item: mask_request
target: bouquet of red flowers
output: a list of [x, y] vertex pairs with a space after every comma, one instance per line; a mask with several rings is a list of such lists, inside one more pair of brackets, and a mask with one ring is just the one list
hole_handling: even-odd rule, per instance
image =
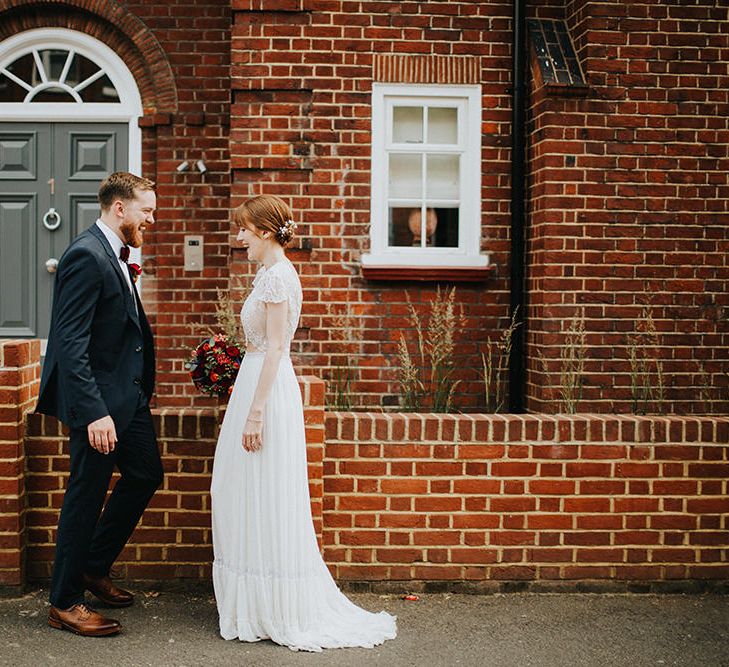
[[192, 358], [187, 361], [185, 365], [190, 372], [192, 380], [196, 387], [206, 394], [220, 396], [227, 396], [232, 392], [233, 384], [238, 373], [244, 352], [236, 342], [224, 334], [217, 334], [202, 341], [192, 352]]

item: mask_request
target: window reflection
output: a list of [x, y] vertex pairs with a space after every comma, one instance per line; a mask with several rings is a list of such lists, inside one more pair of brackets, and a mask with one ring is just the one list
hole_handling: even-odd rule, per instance
[[428, 110], [428, 143], [439, 144], [455, 144], [458, 142], [457, 131], [458, 127], [457, 122], [458, 109], [451, 107], [430, 107]]
[[425, 216], [423, 220], [423, 209], [419, 207], [390, 206], [389, 211], [389, 234], [388, 245], [396, 247], [458, 247], [458, 226], [459, 212], [458, 208], [425, 207]]
[[389, 157], [389, 196], [392, 198], [407, 199], [418, 198], [422, 197], [422, 159], [420, 154], [403, 154], [391, 153]]
[[423, 143], [423, 108], [414, 106], [400, 107], [393, 107], [393, 127], [392, 134], [394, 143]]

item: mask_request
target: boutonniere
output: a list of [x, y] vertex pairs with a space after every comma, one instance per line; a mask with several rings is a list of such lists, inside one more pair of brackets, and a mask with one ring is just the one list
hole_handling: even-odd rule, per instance
[[142, 272], [141, 268], [138, 264], [132, 263], [128, 263], [128, 266], [131, 272], [133, 281], [136, 283], [138, 279]]

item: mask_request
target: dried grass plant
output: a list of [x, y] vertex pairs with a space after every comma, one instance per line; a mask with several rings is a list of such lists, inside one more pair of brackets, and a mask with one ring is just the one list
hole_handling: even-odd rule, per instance
[[404, 336], [402, 332], [398, 344], [399, 378], [401, 401], [401, 407], [406, 411], [417, 411], [421, 405], [421, 400], [424, 393], [424, 388], [419, 378], [418, 370], [414, 363], [410, 354]]
[[[360, 317], [358, 317], [352, 304], [347, 304], [343, 310], [334, 313], [332, 318], [333, 330], [332, 337], [336, 341], [337, 353], [345, 355], [351, 360], [356, 354], [363, 337]], [[336, 410], [351, 410], [355, 403], [353, 391], [353, 384], [356, 380], [357, 370], [350, 364], [333, 366], [329, 379], [329, 390], [327, 394], [327, 405]]]
[[236, 276], [229, 290], [217, 290], [217, 299], [213, 325], [203, 324], [193, 324], [193, 333], [211, 336], [220, 333], [225, 334], [229, 340], [241, 346], [246, 342], [240, 318], [240, 308], [248, 294], [249, 288], [243, 287], [241, 278]]
[[403, 334], [398, 342], [399, 379], [401, 400], [401, 406], [406, 410], [417, 410], [425, 407], [425, 399], [429, 398], [429, 407], [435, 412], [452, 412], [454, 392], [460, 381], [453, 379], [455, 365], [453, 357], [456, 331], [465, 321], [461, 312], [457, 312], [455, 301], [455, 287], [443, 292], [438, 286], [435, 298], [431, 301], [427, 327], [424, 334], [423, 322], [408, 297], [408, 306], [411, 325], [417, 336], [417, 354], [419, 358], [419, 365], [414, 362]]
[[484, 384], [486, 412], [500, 413], [504, 405], [506, 394], [508, 364], [514, 335], [521, 322], [516, 321], [518, 310], [518, 306], [512, 315], [509, 326], [502, 332], [498, 342], [487, 341], [486, 352], [481, 354], [482, 362], [482, 376]]
[[659, 341], [651, 306], [645, 306], [637, 323], [636, 332], [627, 336], [628, 355], [630, 364], [631, 386], [631, 401], [633, 413], [638, 414], [647, 414], [653, 405], [656, 413], [662, 414], [664, 410], [665, 396], [665, 387], [662, 361], [658, 360], [659, 346]]
[[455, 346], [454, 341], [456, 329], [465, 323], [463, 317], [456, 313], [455, 300], [455, 287], [442, 292], [438, 286], [435, 300], [431, 302], [431, 314], [428, 326], [425, 349], [430, 361], [430, 383], [433, 399], [433, 411], [438, 412], [451, 412], [454, 392], [460, 382], [452, 377], [455, 366], [453, 355]]
[[575, 414], [580, 400], [581, 400], [584, 383], [584, 367], [586, 355], [586, 337], [584, 315], [584, 309], [580, 308], [577, 318], [573, 318], [566, 333], [565, 342], [560, 352], [560, 372], [559, 393], [561, 400], [561, 411], [568, 414]]
[[698, 363], [699, 371], [698, 379], [699, 389], [699, 395], [700, 401], [705, 408], [700, 411], [709, 414], [713, 412], [712, 384], [710, 375], [707, 371], [704, 362], [700, 360]]

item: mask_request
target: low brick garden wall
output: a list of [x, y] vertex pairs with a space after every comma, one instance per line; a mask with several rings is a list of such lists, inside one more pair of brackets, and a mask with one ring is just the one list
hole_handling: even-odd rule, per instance
[[463, 582], [466, 589], [488, 590], [505, 581], [532, 582], [729, 580], [729, 493], [729, 419], [723, 418], [515, 415], [425, 415], [337, 413], [327, 415], [324, 467], [324, 540], [326, 561], [338, 579], [361, 581], [424, 581]]
[[[723, 590], [729, 577], [729, 417], [645, 417], [602, 415], [449, 415], [324, 412], [324, 383], [312, 376], [300, 380], [305, 405], [312, 512], [325, 559], [337, 580], [350, 587], [385, 589], [448, 589], [482, 591], [529, 587], [541, 589], [673, 586]], [[1, 343], [0, 373], [0, 583], [7, 586], [50, 577], [56, 526], [68, 469], [67, 447], [61, 426], [53, 419], [31, 414], [38, 378], [34, 342]], [[217, 409], [156, 410], [155, 418], [166, 476], [116, 567], [119, 574], [135, 580], [209, 579], [211, 557], [209, 484], [220, 415]]]
[[[154, 496], [134, 534], [115, 565], [115, 572], [130, 579], [210, 578], [211, 574], [212, 548], [209, 492], [218, 427], [222, 417], [221, 411], [214, 409], [153, 410], [153, 414], [165, 473], [163, 485]], [[50, 577], [53, 560], [57, 520], [63, 497], [69, 465], [67, 442], [63, 428], [56, 419], [29, 413], [26, 443], [27, 531], [26, 551], [28, 578], [44, 580]], [[324, 382], [307, 375], [299, 380], [304, 400], [311, 503], [315, 527], [320, 541], [322, 530], [322, 469], [324, 433]]]

